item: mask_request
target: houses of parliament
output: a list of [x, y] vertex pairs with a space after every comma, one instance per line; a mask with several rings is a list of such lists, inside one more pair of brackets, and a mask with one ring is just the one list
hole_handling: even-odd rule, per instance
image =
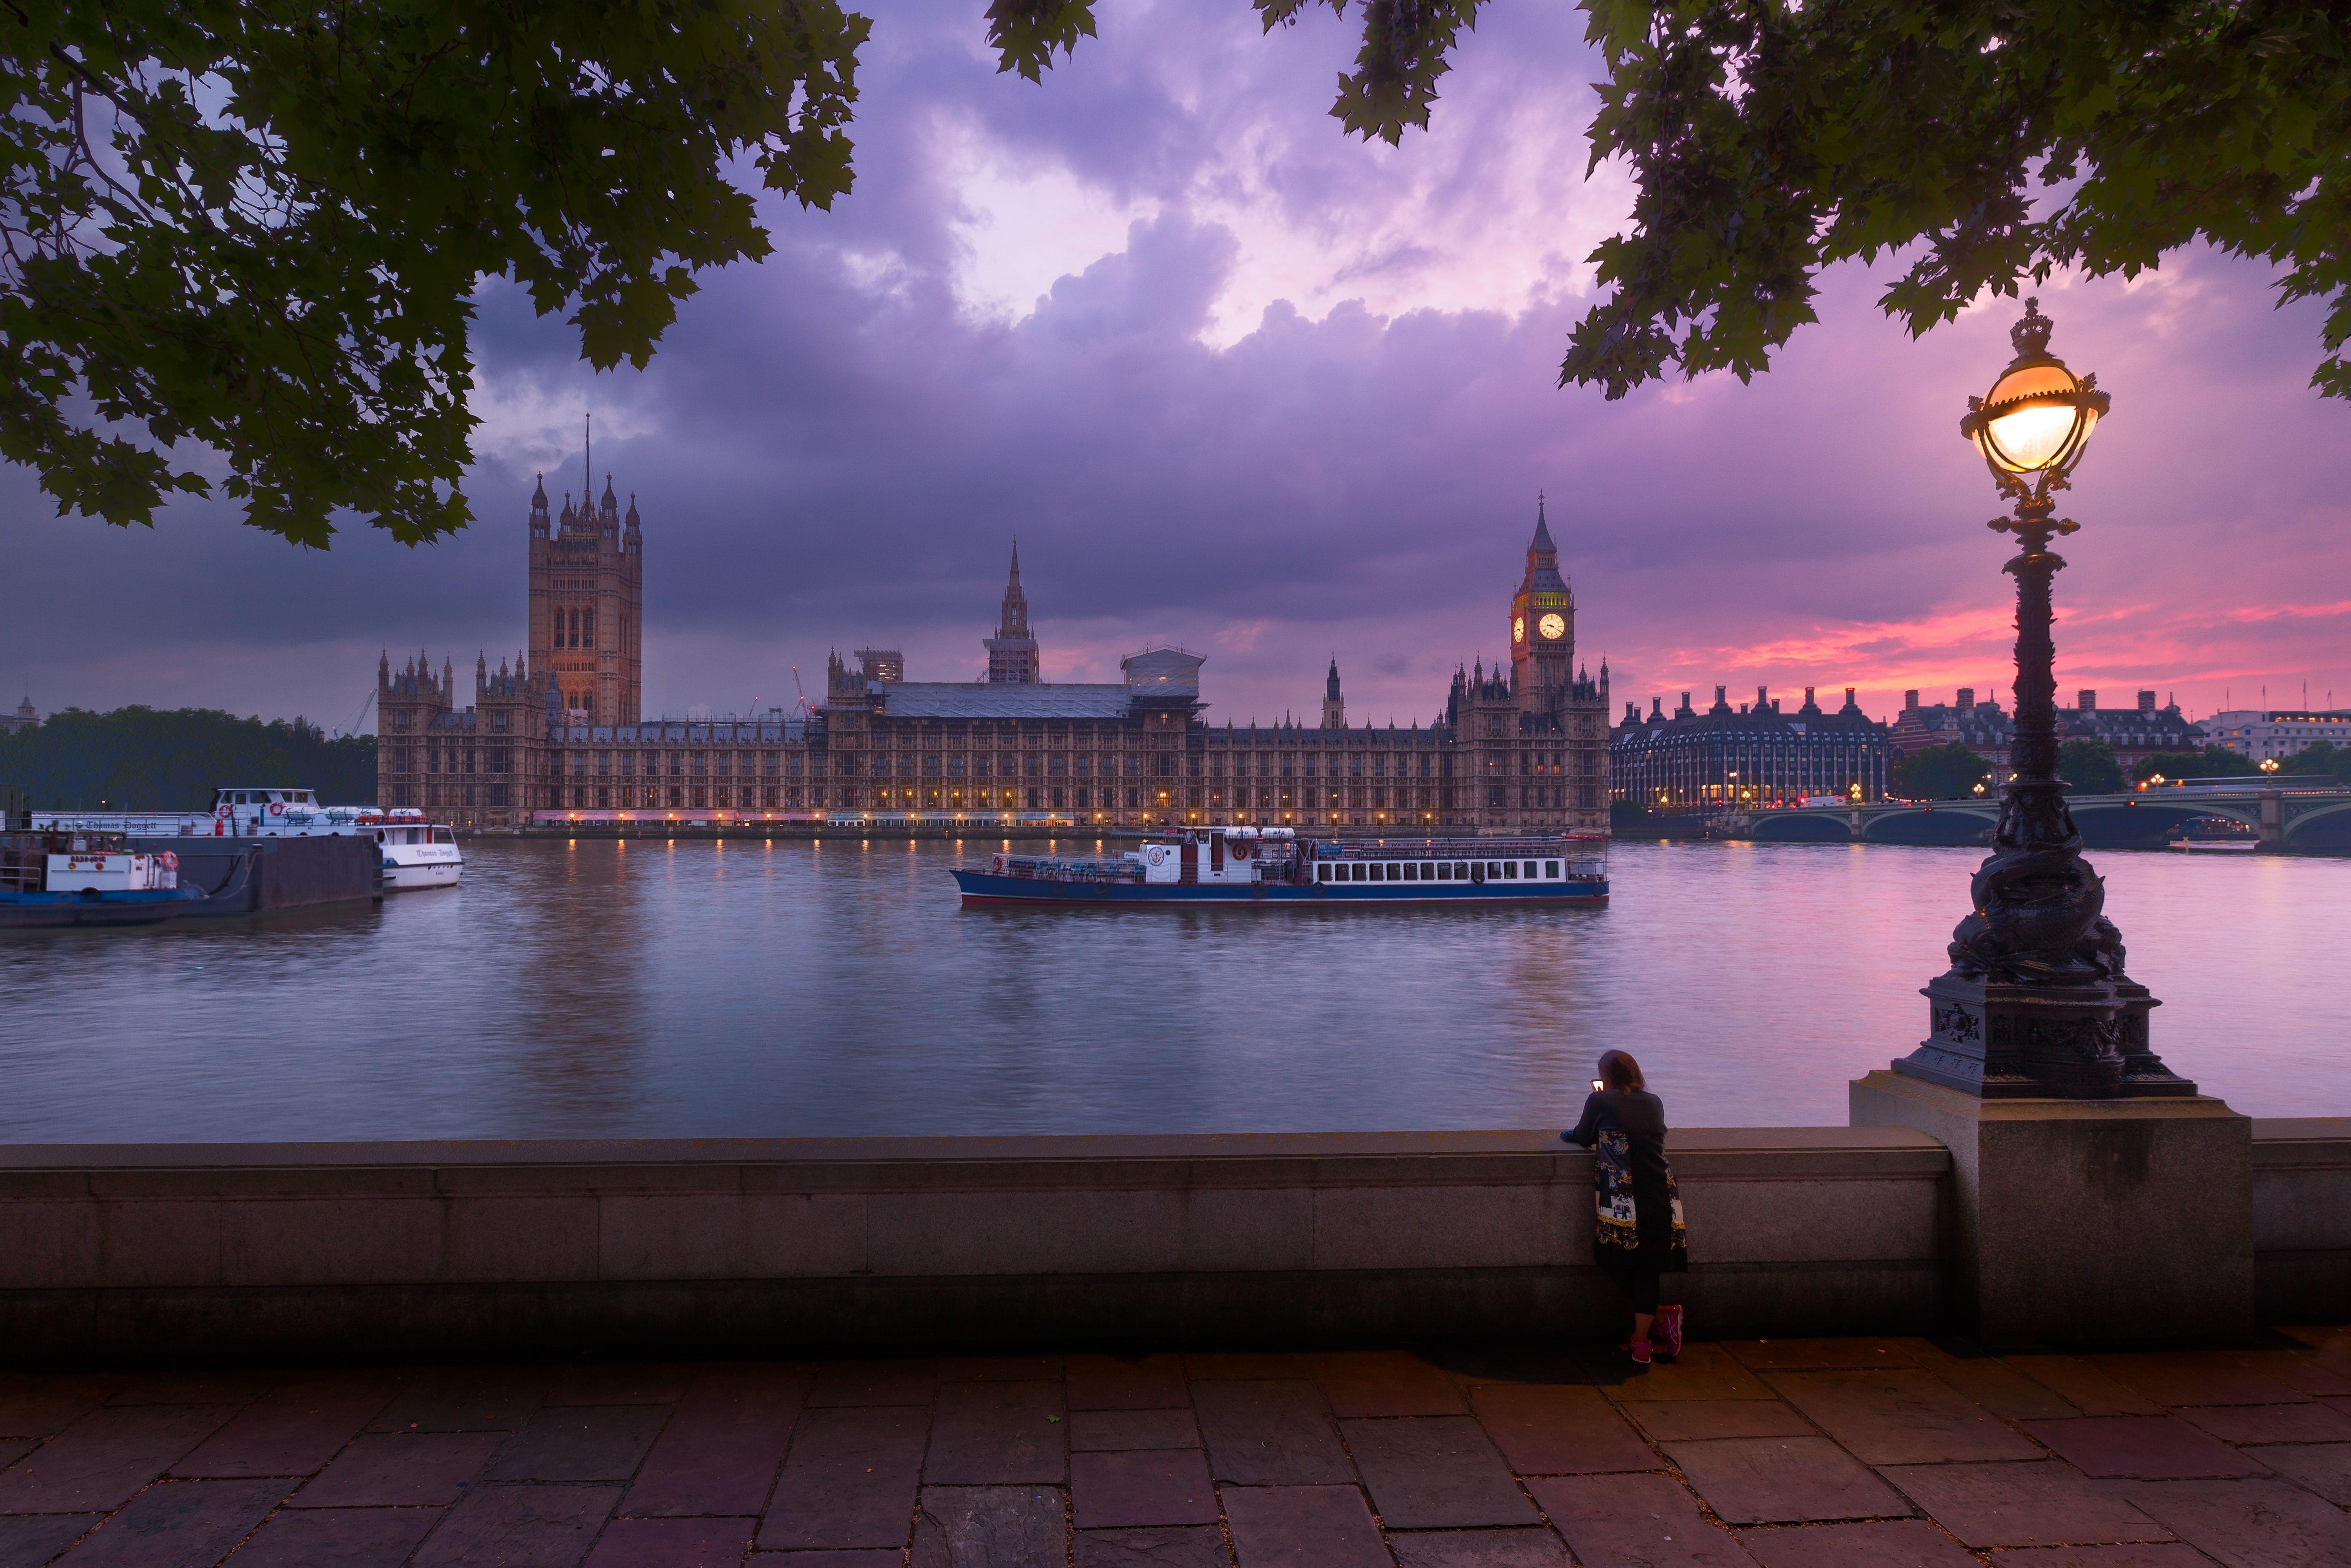
[[720, 823], [842, 819], [1015, 821], [1127, 830], [1226, 821], [1345, 831], [1605, 832], [1608, 821], [1608, 674], [1574, 668], [1574, 602], [1541, 507], [1508, 611], [1509, 663], [1457, 668], [1436, 717], [1409, 727], [1350, 725], [1335, 658], [1327, 672], [1318, 723], [1238, 726], [1208, 717], [1198, 654], [1162, 646], [1126, 657], [1115, 683], [1046, 682], [1015, 551], [981, 681], [911, 682], [896, 650], [872, 648], [830, 658], [823, 703], [802, 715], [711, 720], [642, 716], [643, 524], [633, 498], [622, 516], [609, 475], [602, 497], [550, 512], [543, 484], [533, 497], [527, 533], [530, 608], [526, 649], [494, 670], [478, 656], [470, 703], [460, 706], [452, 662], [435, 673], [423, 656], [379, 666], [379, 804], [417, 808], [463, 827], [517, 829], [575, 821]]

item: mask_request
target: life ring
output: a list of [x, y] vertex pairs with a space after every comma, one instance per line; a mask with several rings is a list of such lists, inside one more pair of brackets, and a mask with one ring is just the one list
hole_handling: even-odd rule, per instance
[[1164, 846], [1153, 845], [1146, 848], [1145, 856], [1147, 864], [1155, 867], [1164, 863], [1165, 852]]
[[233, 805], [224, 802], [217, 807], [215, 815], [219, 819], [225, 821], [230, 819], [233, 813]]
[[268, 811], [271, 816], [282, 815], [284, 807], [282, 802], [273, 801], [268, 805]]
[[176, 871], [179, 862], [175, 852], [165, 851], [161, 852], [158, 858], [163, 869]]
[[1250, 857], [1251, 848], [1247, 840], [1228, 839], [1227, 847], [1229, 856], [1236, 860], [1246, 860]]

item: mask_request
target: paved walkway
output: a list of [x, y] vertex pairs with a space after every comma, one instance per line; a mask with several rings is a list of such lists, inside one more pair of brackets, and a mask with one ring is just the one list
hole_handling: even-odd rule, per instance
[[1696, 1344], [1678, 1364], [1628, 1377], [1595, 1351], [1182, 1355], [756, 1364], [367, 1370], [329, 1374], [0, 1376], [0, 1568], [61, 1563], [161, 1568], [544, 1564], [569, 1567], [959, 1568], [1039, 1563], [1086, 1568], [2292, 1568], [2351, 1563], [2351, 1329], [2296, 1331], [2269, 1349], [2233, 1353], [1963, 1360], [1918, 1339]]

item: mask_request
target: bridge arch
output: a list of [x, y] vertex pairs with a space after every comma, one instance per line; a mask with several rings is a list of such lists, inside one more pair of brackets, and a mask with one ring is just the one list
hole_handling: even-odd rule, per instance
[[1841, 808], [1834, 810], [1798, 810], [1757, 813], [1751, 821], [1749, 836], [1757, 842], [1799, 842], [1849, 843], [1855, 841], [1847, 809]]
[[1963, 846], [1987, 843], [1997, 822], [1996, 809], [1959, 802], [1939, 802], [1930, 805], [1883, 810], [1865, 818], [1862, 842], [1935, 846]]
[[2293, 797], [2284, 800], [2282, 826], [2283, 848], [2314, 852], [2351, 852], [2351, 793], [2341, 798], [2307, 803], [2297, 810]]

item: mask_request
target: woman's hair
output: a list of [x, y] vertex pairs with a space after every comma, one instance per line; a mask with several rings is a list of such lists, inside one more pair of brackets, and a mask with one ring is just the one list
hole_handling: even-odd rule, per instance
[[1598, 1064], [1599, 1075], [1610, 1089], [1621, 1091], [1646, 1089], [1645, 1078], [1637, 1062], [1632, 1055], [1623, 1051], [1612, 1050], [1603, 1054]]

